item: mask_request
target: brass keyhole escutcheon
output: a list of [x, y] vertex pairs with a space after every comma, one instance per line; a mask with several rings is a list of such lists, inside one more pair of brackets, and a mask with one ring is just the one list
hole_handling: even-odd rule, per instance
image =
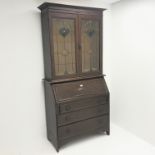
[[80, 84], [78, 89], [79, 91], [83, 90], [84, 85], [82, 84]]

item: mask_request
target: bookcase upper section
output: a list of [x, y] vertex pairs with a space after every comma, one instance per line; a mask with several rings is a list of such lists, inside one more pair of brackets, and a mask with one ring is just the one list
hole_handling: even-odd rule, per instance
[[44, 48], [44, 62], [45, 78], [51, 81], [59, 81], [75, 79], [90, 78], [96, 76], [102, 76], [102, 13], [104, 9], [99, 8], [79, 7], [59, 4], [51, 3], [45, 3], [38, 7], [41, 10], [42, 22], [43, 48]]

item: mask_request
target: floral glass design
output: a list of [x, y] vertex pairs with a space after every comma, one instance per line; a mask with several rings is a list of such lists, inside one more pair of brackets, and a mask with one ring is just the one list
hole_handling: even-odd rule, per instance
[[98, 71], [99, 69], [99, 22], [96, 20], [89, 20], [83, 19], [81, 25], [81, 33], [82, 51], [82, 72], [89, 72]]
[[57, 76], [74, 74], [76, 73], [75, 56], [75, 35], [74, 24], [74, 20], [72, 19], [54, 18], [53, 21], [53, 32], [54, 50], [54, 55], [55, 69], [55, 73]]

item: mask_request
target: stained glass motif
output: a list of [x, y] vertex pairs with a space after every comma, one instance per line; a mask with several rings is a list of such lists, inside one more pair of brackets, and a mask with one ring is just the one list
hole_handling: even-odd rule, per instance
[[69, 34], [70, 30], [69, 28], [63, 27], [61, 29], [60, 27], [59, 33], [60, 31], [60, 36], [61, 34], [64, 38], [65, 37]]
[[76, 70], [75, 59], [75, 39], [74, 20], [72, 19], [66, 19], [58, 18], [54, 18], [53, 21], [53, 33], [54, 51], [54, 56], [55, 68], [55, 72], [56, 76], [66, 75], [75, 74]]
[[98, 71], [99, 69], [99, 22], [95, 20], [82, 20], [81, 25], [81, 34], [82, 52], [82, 72], [89, 72]]

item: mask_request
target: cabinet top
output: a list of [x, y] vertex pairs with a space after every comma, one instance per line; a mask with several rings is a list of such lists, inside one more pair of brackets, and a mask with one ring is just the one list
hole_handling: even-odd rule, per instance
[[62, 8], [77, 9], [81, 9], [90, 10], [94, 10], [103, 11], [107, 9], [102, 8], [90, 7], [76, 6], [63, 4], [53, 3], [44, 2], [46, 3], [44, 3], [37, 7], [41, 10], [43, 10], [49, 8], [49, 9], [56, 8]]

